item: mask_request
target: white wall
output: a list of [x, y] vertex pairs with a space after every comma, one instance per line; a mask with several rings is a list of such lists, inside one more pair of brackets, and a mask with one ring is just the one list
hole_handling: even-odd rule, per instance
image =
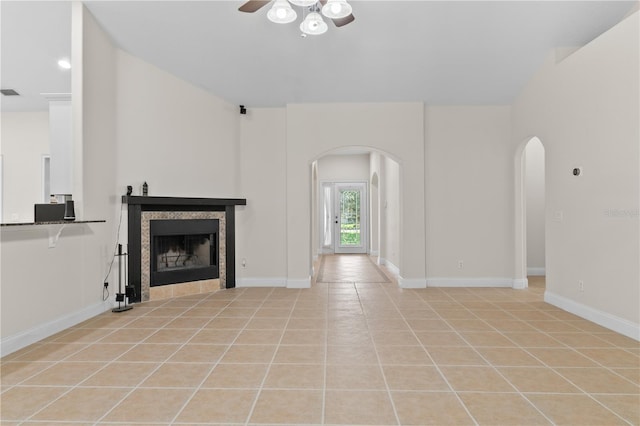
[[[552, 55], [518, 97], [514, 107], [514, 153], [532, 136], [538, 136], [545, 144], [547, 191], [546, 217], [547, 261], [546, 300], [639, 339], [640, 310], [639, 233], [640, 131], [639, 118], [639, 12], [636, 13], [556, 65]], [[580, 177], [573, 177], [571, 170], [581, 165], [585, 170]], [[584, 280], [584, 292], [579, 289], [578, 280]]]
[[370, 161], [370, 180], [369, 192], [370, 194], [370, 233], [370, 254], [377, 256], [380, 256], [380, 245], [379, 241], [380, 231], [380, 168], [380, 154], [376, 152], [372, 152], [369, 157]]
[[369, 154], [359, 154], [357, 155], [328, 155], [321, 157], [318, 161], [318, 180], [321, 182], [329, 181], [334, 182], [369, 182]]
[[43, 200], [42, 173], [42, 156], [50, 154], [49, 143], [49, 124], [48, 111], [41, 112], [4, 112], [0, 113], [1, 127], [1, 137], [0, 152], [3, 156], [3, 188], [2, 217], [4, 222], [32, 222], [34, 218], [34, 203], [49, 202]]
[[[337, 148], [348, 146], [360, 146], [376, 149], [393, 155], [401, 164], [401, 231], [402, 256], [400, 261], [401, 281], [404, 285], [425, 286], [424, 259], [424, 167], [423, 163], [424, 137], [424, 111], [422, 103], [385, 103], [381, 104], [299, 104], [287, 106], [287, 214], [288, 286], [309, 286], [311, 272], [310, 231], [311, 227], [310, 174], [312, 161]], [[316, 123], [318, 115], [323, 117], [333, 124], [329, 127], [317, 127]], [[314, 128], [314, 132], [309, 132], [308, 128]]]
[[[280, 108], [262, 109], [248, 109], [248, 114], [241, 117], [240, 138], [240, 169], [241, 175], [240, 194], [247, 199], [247, 205], [243, 207], [236, 207], [236, 233], [237, 286], [284, 286], [286, 282], [287, 267], [286, 262], [286, 195], [285, 110]], [[246, 259], [246, 266], [242, 267], [242, 259]]]
[[[513, 239], [512, 212], [512, 158], [508, 148], [511, 138], [511, 108], [507, 106], [453, 106], [449, 107], [428, 107], [426, 111], [426, 184], [427, 192], [426, 213], [427, 231], [426, 235], [427, 251], [426, 263], [429, 285], [468, 285], [511, 286], [513, 269], [511, 264]], [[464, 267], [458, 268], [461, 260]]]
[[140, 186], [146, 181], [149, 187], [149, 196], [210, 197], [221, 198], [242, 197], [238, 191], [239, 171], [238, 163], [239, 147], [239, 115], [237, 107], [219, 98], [125, 52], [117, 49], [117, 106], [117, 131], [116, 135], [117, 153], [117, 189], [124, 195], [127, 185], [133, 185], [135, 195], [140, 195]]
[[[85, 170], [81, 177], [86, 193], [77, 197], [84, 205], [84, 216], [78, 219], [105, 219], [108, 223], [55, 225], [15, 227], [3, 227], [1, 231], [2, 251], [0, 274], [2, 288], [1, 297], [1, 350], [3, 355], [7, 354], [109, 309], [112, 303], [102, 301], [103, 280], [112, 247], [114, 224], [114, 184], [115, 156], [113, 141], [115, 104], [113, 87], [115, 74], [114, 62], [115, 52], [105, 35], [81, 4], [73, 5], [74, 25], [84, 26], [83, 35], [72, 54], [79, 65], [74, 73], [75, 78], [84, 73], [85, 91], [74, 92], [74, 109], [83, 120], [74, 120], [74, 135], [79, 134], [82, 140], [73, 142], [82, 146], [79, 170]], [[50, 242], [59, 233], [59, 238], [54, 247], [50, 247]]]
[[82, 193], [81, 200], [84, 219], [106, 219], [106, 225], [98, 228], [101, 232], [95, 232], [99, 242], [86, 255], [94, 271], [86, 283], [96, 290], [97, 295], [102, 296], [104, 278], [110, 283], [111, 301], [116, 290], [118, 263], [114, 264], [110, 276], [106, 276], [109, 264], [112, 260], [117, 239], [118, 224], [121, 213], [124, 219], [126, 212], [121, 212], [120, 192], [116, 187], [116, 120], [116, 73], [117, 51], [87, 9], [83, 8], [84, 12], [83, 48], [83, 62], [82, 71], [84, 84], [81, 89], [82, 135]]
[[[397, 162], [385, 156], [381, 156], [384, 163], [382, 179], [382, 184], [384, 187], [383, 196], [380, 200], [381, 206], [381, 216], [384, 216], [384, 226], [381, 232], [381, 245], [383, 246], [381, 263], [391, 267], [394, 273], [401, 263], [401, 255], [404, 256], [401, 240], [401, 236], [399, 231], [401, 228], [401, 195], [400, 167]], [[407, 194], [410, 198], [413, 194]]]
[[527, 144], [524, 152], [525, 158], [525, 180], [526, 202], [526, 222], [527, 260], [527, 275], [544, 275], [545, 259], [545, 175], [544, 148], [541, 142], [538, 138], [532, 138]]

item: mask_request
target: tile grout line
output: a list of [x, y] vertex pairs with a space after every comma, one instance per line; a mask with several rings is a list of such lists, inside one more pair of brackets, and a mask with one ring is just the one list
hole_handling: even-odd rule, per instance
[[[100, 368], [73, 386], [63, 386], [66, 388], [70, 388], [68, 390], [52, 400], [33, 413], [21, 422], [30, 421], [35, 416], [49, 407], [76, 389], [79, 385], [107, 368], [115, 360], [112, 360], [107, 362], [102, 368]], [[97, 343], [104, 338], [113, 334], [122, 329], [126, 325], [135, 320], [132, 320], [120, 326], [120, 327], [92, 342], [87, 343], [83, 348], [71, 353], [59, 360], [55, 361], [52, 365], [22, 381], [22, 383], [64, 362], [69, 358], [87, 349], [91, 346]], [[70, 334], [79, 328], [75, 328], [68, 333], [63, 334], [61, 337]], [[20, 385], [15, 385], [11, 387], [13, 388]], [[136, 346], [135, 344], [129, 350]], [[122, 356], [124, 353], [118, 356]]]
[[[255, 311], [249, 319], [239, 331], [231, 343], [226, 344], [226, 348], [215, 362], [210, 367], [199, 384], [193, 388], [193, 391], [183, 404], [177, 411], [170, 423], [170, 425], [174, 424], [177, 419], [201, 388], [211, 374], [220, 363], [220, 362], [232, 347], [235, 342], [240, 335], [246, 328], [250, 321], [255, 315], [260, 307], [265, 302], [263, 301], [255, 310]], [[220, 317], [220, 314], [234, 302], [246, 292], [246, 289], [237, 294], [234, 298], [229, 300], [226, 306], [199, 329], [199, 331], [203, 331], [215, 318], [235, 318], [233, 317]], [[197, 331], [194, 335], [177, 350], [172, 356], [189, 343], [198, 333]], [[271, 289], [270, 295], [273, 291]]]
[[[504, 380], [533, 408], [552, 424], [556, 424], [549, 417], [522, 392], [492, 363], [488, 361], [484, 355], [477, 350], [476, 345], [472, 345], [457, 329], [452, 327], [458, 336], [469, 345], [474, 352], [479, 356]], [[516, 342], [515, 342], [499, 330], [485, 320], [479, 317], [470, 309], [463, 305], [464, 309], [468, 310], [473, 315], [481, 321], [488, 325], [493, 330], [511, 342], [519, 348], [524, 349]], [[451, 326], [446, 319], [444, 321]]]
[[[296, 296], [296, 300], [293, 305], [290, 311], [286, 322], [283, 326], [282, 332], [273, 354], [271, 360], [268, 364], [263, 378], [258, 388], [252, 404], [247, 415], [246, 421], [244, 422], [245, 426], [249, 424], [252, 417], [254, 413], [255, 408], [262, 393], [264, 385], [269, 375], [271, 368], [278, 353], [283, 339], [287, 329], [288, 324], [290, 323], [295, 305], [300, 295], [299, 290]], [[275, 291], [275, 287], [270, 294], [271, 295]]]
[[[390, 387], [387, 380], [387, 376], [384, 370], [381, 358], [378, 350], [378, 346], [372, 334], [370, 326], [368, 317], [364, 308], [362, 304], [362, 300], [360, 294], [356, 285], [354, 283], [354, 287], [356, 287], [356, 293], [362, 309], [369, 336], [373, 345], [378, 363], [378, 368], [382, 376], [390, 403], [397, 423], [400, 426], [402, 425]], [[385, 294], [389, 300], [390, 300], [396, 311], [402, 316], [401, 312], [400, 312], [395, 304], [385, 291]], [[381, 286], [384, 292], [384, 286]]]
[[[528, 350], [530, 347], [522, 347], [519, 343], [514, 341], [502, 331], [487, 323], [493, 330], [508, 340], [516, 345], [515, 347], [520, 349], [538, 361], [542, 363], [545, 367], [549, 369], [577, 388], [581, 393], [580, 395], [585, 395], [610, 412], [627, 423], [629, 423], [617, 413], [607, 407], [591, 395], [591, 393], [587, 392], [568, 378], [557, 371], [554, 367], [550, 366], [542, 360], [537, 357]], [[523, 392], [518, 390], [516, 386], [479, 352], [474, 344], [469, 346], [486, 362], [505, 380], [530, 404], [548, 420], [554, 423], [541, 409], [528, 398], [526, 394], [532, 394], [536, 392]], [[546, 331], [536, 328], [536, 332], [543, 334], [561, 344], [561, 349], [570, 349], [580, 354], [576, 349], [555, 338]], [[461, 335], [460, 336], [463, 340], [469, 344], [467, 340]], [[597, 361], [591, 360], [602, 366]], [[474, 315], [474, 311], [468, 310]], [[570, 394], [576, 395], [574, 392]], [[549, 348], [554, 350], [554, 347]], [[584, 367], [576, 367], [579, 368], [586, 368]], [[499, 310], [505, 310], [501, 308]], [[515, 316], [507, 312], [509, 314]]]
[[[557, 370], [560, 367], [556, 367], [549, 365], [529, 351], [530, 347], [523, 347], [519, 344], [508, 337], [501, 331], [492, 326], [497, 332], [510, 341], [517, 345], [516, 346], [541, 363], [547, 368], [552, 371], [577, 388], [581, 393], [581, 394], [586, 396], [628, 424], [630, 423], [620, 415], [592, 396], [592, 392], [588, 392]], [[541, 333], [563, 345], [560, 349], [567, 349], [579, 354], [596, 363], [599, 367], [619, 376], [616, 372], [602, 364], [596, 360], [580, 352], [573, 346], [567, 344], [555, 337], [551, 332], [537, 328], [537, 332]], [[533, 405], [537, 407], [526, 395], [525, 392], [521, 392], [522, 396]], [[555, 319], [551, 321], [565, 322], [561, 319]], [[621, 377], [633, 384], [634, 383], [629, 380], [621, 376]], [[577, 369], [590, 367], [574, 367]], [[504, 380], [508, 380], [507, 378], [503, 376]], [[532, 394], [534, 392], [527, 392], [528, 394]], [[554, 349], [552, 346], [550, 349]], [[587, 334], [592, 335], [592, 333]]]
[[[444, 381], [463, 408], [475, 425], [479, 425], [479, 424], [466, 405], [462, 400], [447, 378], [442, 371], [439, 365], [435, 361], [429, 352], [424, 346], [420, 340], [415, 333], [415, 330], [410, 326], [402, 312], [392, 298], [388, 296], [396, 308], [400, 313], [402, 318], [411, 332], [414, 337], [421, 345], [420, 345], [427, 355], [431, 361], [434, 367], [440, 376]], [[427, 302], [422, 298], [420, 298], [425, 305], [429, 306]], [[437, 311], [434, 311], [438, 316], [442, 321], [443, 319]], [[385, 292], [388, 293], [385, 288]]]
[[324, 358], [323, 373], [322, 392], [321, 415], [320, 424], [323, 425], [326, 423], [326, 410], [327, 388], [327, 379], [328, 359], [329, 337], [329, 315], [330, 309], [329, 292], [330, 286], [327, 284], [326, 289], [327, 301], [325, 311], [324, 332], [325, 336], [324, 343]]
[[[227, 348], [221, 354], [217, 361], [213, 362], [206, 375], [199, 385], [193, 388], [194, 389], [191, 395], [180, 408], [170, 423], [171, 425], [181, 413], [197, 392], [201, 387], [201, 386], [215, 368], [219, 365], [220, 361], [233, 345], [234, 342], [245, 328], [248, 322], [239, 331], [231, 343], [226, 343]], [[220, 315], [226, 309], [234, 302], [246, 292], [246, 290], [242, 290], [231, 299], [222, 299], [221, 301], [227, 301], [226, 305], [215, 315], [208, 321], [195, 333], [162, 363], [161, 366], [165, 364], [168, 360], [183, 348], [200, 332], [209, 328], [207, 327], [215, 318], [233, 318], [237, 319], [239, 317], [225, 317]], [[201, 304], [207, 299], [212, 298], [212, 297], [208, 297], [184, 312], [185, 313]], [[138, 388], [140, 384], [145, 381], [141, 381], [136, 388]], [[211, 296], [217, 293], [217, 291], [211, 294]], [[144, 380], [148, 379], [148, 375]], [[161, 368], [159, 367], [154, 372]]]
[[[574, 370], [587, 369], [591, 368], [596, 369], [601, 369], [603, 372], [610, 373], [613, 381], [614, 376], [620, 379], [626, 383], [630, 383], [636, 389], [640, 387], [640, 385], [632, 380], [631, 376], [627, 377], [623, 373], [622, 370], [619, 374], [617, 370], [625, 369], [624, 365], [621, 367], [616, 367], [616, 365], [626, 363], [626, 358], [621, 358], [622, 363], [616, 361], [615, 354], [611, 354], [611, 356], [605, 356], [607, 352], [602, 352], [602, 356], [599, 352], [594, 352], [593, 355], [599, 358], [592, 358], [592, 356], [588, 355], [588, 351], [584, 353], [580, 350], [587, 349], [608, 349], [621, 351], [620, 353], [630, 354], [636, 356], [638, 355], [628, 343], [624, 341], [619, 345], [613, 342], [615, 336], [611, 335], [610, 341], [600, 335], [605, 336], [609, 339], [610, 334], [601, 333], [599, 334], [589, 329], [588, 324], [581, 321], [575, 321], [569, 325], [577, 329], [574, 331], [567, 331], [559, 329], [555, 326], [551, 327], [554, 322], [563, 323], [567, 323], [568, 321], [561, 318], [557, 318], [552, 314], [558, 312], [547, 309], [537, 300], [528, 296], [521, 299], [506, 291], [500, 291], [490, 292], [477, 289], [468, 289], [464, 292], [455, 291], [457, 292], [440, 291], [434, 294], [438, 296], [435, 300], [431, 300], [428, 293], [421, 293], [418, 291], [406, 290], [399, 292], [387, 285], [387, 286], [381, 283], [374, 283], [377, 285], [369, 287], [374, 291], [370, 295], [367, 293], [362, 293], [370, 288], [361, 286], [356, 283], [352, 283], [358, 296], [358, 301], [361, 310], [364, 314], [364, 318], [368, 333], [369, 341], [373, 341], [378, 367], [382, 371], [382, 376], [385, 381], [385, 385], [387, 389], [387, 393], [389, 397], [396, 417], [396, 421], [399, 423], [399, 418], [392, 395], [391, 390], [386, 380], [386, 376], [382, 364], [381, 353], [377, 350], [380, 349], [376, 343], [372, 338], [374, 332], [387, 330], [382, 326], [379, 331], [376, 325], [379, 325], [377, 316], [369, 316], [376, 311], [371, 311], [371, 309], [376, 309], [378, 305], [384, 310], [384, 304], [390, 303], [395, 308], [394, 311], [399, 313], [402, 322], [412, 334], [414, 338], [417, 338], [421, 331], [411, 326], [413, 319], [420, 319], [415, 315], [418, 315], [420, 310], [418, 307], [414, 308], [411, 304], [410, 300], [402, 297], [402, 292], [415, 296], [419, 299], [421, 305], [429, 308], [437, 317], [427, 319], [436, 319], [446, 324], [453, 331], [449, 331], [446, 333], [451, 333], [461, 339], [460, 341], [465, 343], [467, 348], [469, 348], [486, 363], [485, 367], [490, 367], [515, 390], [511, 392], [507, 391], [500, 392], [484, 391], [462, 391], [456, 392], [444, 376], [438, 365], [434, 361], [434, 359], [429, 352], [428, 347], [424, 344], [422, 340], [418, 339], [422, 350], [426, 352], [428, 358], [432, 361], [433, 365], [447, 384], [453, 393], [458, 399], [471, 418], [475, 420], [469, 412], [467, 407], [461, 400], [459, 395], [463, 395], [467, 393], [494, 394], [499, 394], [503, 393], [508, 394], [519, 395], [540, 412], [542, 411], [534, 404], [530, 400], [527, 395], [574, 395], [589, 396], [589, 401], [597, 403], [593, 405], [595, 410], [596, 405], [600, 407], [605, 409], [605, 411], [610, 412], [618, 418], [622, 419], [627, 425], [629, 422], [622, 415], [617, 413], [614, 408], [610, 408], [596, 398], [602, 395], [624, 395], [637, 396], [637, 393], [629, 391], [631, 393], [621, 392], [612, 393], [606, 392], [587, 392], [585, 391], [562, 373], [558, 372], [561, 370], [568, 374], [574, 374], [569, 371], [569, 369]], [[194, 317], [185, 316], [186, 313], [195, 309], [199, 306], [205, 306], [206, 301], [212, 300], [210, 296], [208, 296], [204, 299], [195, 300], [191, 306], [180, 306], [176, 304], [175, 308], [184, 308], [179, 316], [168, 317], [170, 321], [152, 329], [152, 333], [137, 341], [131, 343], [131, 347], [113, 358], [114, 359], [103, 361], [75, 361], [71, 359], [81, 352], [92, 348], [97, 349], [94, 345], [102, 344], [107, 345], [113, 345], [126, 343], [130, 342], [109, 342], [99, 343], [103, 340], [115, 335], [122, 330], [126, 330], [125, 325], [121, 324], [119, 327], [111, 329], [108, 333], [88, 343], [78, 344], [81, 348], [62, 356], [58, 359], [50, 361], [26, 361], [30, 363], [47, 362], [48, 366], [39, 371], [17, 381], [13, 384], [2, 391], [3, 394], [8, 391], [18, 387], [23, 388], [32, 388], [51, 387], [68, 388], [66, 392], [58, 396], [48, 403], [43, 406], [39, 407], [37, 411], [33, 412], [26, 418], [21, 420], [17, 420], [18, 423], [24, 422], [40, 413], [48, 407], [55, 403], [74, 390], [82, 389], [85, 388], [98, 387], [106, 389], [119, 388], [117, 385], [111, 386], [95, 386], [83, 385], [83, 383], [87, 383], [87, 381], [104, 371], [108, 367], [120, 361], [117, 361], [135, 348], [144, 343], [154, 343], [149, 340], [161, 330], [183, 330], [180, 327], [174, 328], [167, 327], [167, 326], [178, 318], [201, 318], [198, 316], [192, 316]], [[510, 381], [505, 375], [510, 373], [506, 370], [510, 368], [520, 368], [525, 369], [529, 368], [533, 369], [538, 368], [545, 368], [551, 373], [556, 374], [576, 389], [576, 391], [570, 392], [546, 392], [542, 391], [536, 392], [531, 392], [519, 391], [517, 387]], [[72, 386], [56, 385], [24, 385], [23, 383], [55, 366], [67, 364], [71, 362], [77, 362], [97, 364], [101, 363], [104, 364], [102, 367], [90, 374], [78, 383]], [[514, 345], [513, 348], [522, 351], [522, 355], [518, 355], [515, 359], [522, 359], [525, 353], [541, 365], [527, 365], [523, 366], [519, 365], [509, 365], [510, 360], [504, 360], [508, 362], [503, 366], [503, 362], [498, 362], [494, 363], [488, 362], [488, 358], [493, 358], [490, 353], [487, 352], [487, 356], [482, 355], [487, 351], [482, 350], [485, 348], [503, 348], [506, 346], [483, 346], [486, 342], [495, 343], [491, 340], [486, 340], [486, 339], [479, 341], [479, 345], [471, 345], [469, 341], [477, 341], [476, 337], [480, 339], [482, 332], [491, 333], [496, 333], [495, 338], [499, 336]], [[503, 312], [515, 321], [521, 322], [524, 324], [529, 324], [533, 328], [529, 331], [521, 331], [518, 333], [525, 333], [538, 334], [547, 338], [552, 339], [552, 342], [557, 342], [560, 346], [554, 346], [556, 345], [546, 347], [540, 346], [527, 346], [532, 343], [536, 344], [541, 342], [532, 342], [527, 339], [523, 344], [518, 343], [519, 339], [513, 340], [517, 330], [511, 327], [501, 326], [499, 318], [493, 318], [492, 311], [499, 312]], [[542, 361], [548, 357], [540, 358], [533, 353], [534, 348], [539, 349], [561, 349], [570, 351], [594, 363], [592, 366], [571, 366], [555, 365], [552, 358], [549, 363]], [[154, 361], [155, 367], [152, 371], [139, 381], [137, 385], [124, 398], [119, 401], [105, 414], [95, 423], [97, 424], [118, 406], [134, 391], [141, 388], [140, 385], [160, 369], [164, 365], [166, 365], [175, 354], [191, 342], [199, 332], [207, 328], [207, 325], [211, 323], [215, 318], [219, 317], [221, 311], [217, 311], [211, 318], [198, 328], [185, 327], [185, 329], [194, 330], [193, 334], [184, 342], [180, 345], [176, 345], [177, 349], [162, 361]], [[250, 424], [250, 421], [258, 402], [258, 398], [262, 391], [272, 367], [275, 363], [275, 357], [279, 349], [284, 341], [284, 337], [288, 326], [292, 321], [294, 316], [298, 317], [301, 315], [295, 315], [294, 313], [297, 305], [302, 298], [303, 292], [299, 290], [295, 297], [295, 301], [292, 309], [289, 313], [289, 316], [280, 335], [280, 340], [276, 347], [274, 354], [272, 357], [264, 376], [261, 384], [257, 391], [249, 416], [244, 424], [246, 425]], [[467, 330], [466, 324], [462, 323], [460, 324], [462, 328], [459, 330], [455, 327], [451, 325], [455, 322], [455, 318], [447, 316], [445, 318], [443, 309], [447, 310], [446, 303], [452, 302], [451, 310], [460, 309], [461, 312], [468, 312], [475, 320], [480, 321], [489, 327], [485, 330]], [[324, 333], [325, 344], [324, 351], [324, 364], [323, 369], [324, 371], [322, 392], [322, 413], [321, 422], [326, 423], [325, 413], [326, 403], [328, 365], [329, 335], [329, 330], [330, 320], [329, 315], [330, 305], [328, 302], [325, 308], [325, 317], [324, 322], [325, 326]], [[226, 348], [209, 370], [208, 373], [198, 386], [194, 388], [190, 385], [187, 389], [195, 389], [189, 398], [182, 406], [174, 418], [174, 423], [197, 392], [202, 389], [204, 381], [221, 361], [224, 356], [233, 346], [237, 342], [243, 331], [248, 329], [249, 322], [244, 324], [243, 328], [239, 330], [232, 343], [227, 343]], [[578, 334], [588, 336], [598, 340], [593, 340], [594, 344], [598, 344], [599, 340], [611, 346], [602, 347], [598, 346], [576, 347], [565, 342], [561, 333]], [[530, 319], [529, 322], [526, 321], [517, 316], [518, 309], [510, 310], [509, 311], [508, 304], [521, 304], [524, 309], [521, 310], [529, 312], [530, 310], [532, 316], [534, 311], [539, 312], [555, 318], [553, 319]], [[165, 318], [161, 316], [156, 316], [151, 313], [158, 312], [161, 307], [174, 307], [172, 303], [176, 299], [170, 299], [157, 306], [156, 306], [136, 317], [131, 317], [126, 324], [130, 324], [139, 319], [146, 318]], [[61, 347], [66, 344], [77, 344], [72, 341], [66, 342], [47, 341], [47, 343], [35, 346], [30, 350], [26, 351], [16, 358], [10, 358], [6, 363], [17, 362], [26, 362], [24, 361], [19, 361], [19, 357], [28, 357], [29, 352], [32, 354], [40, 348], [46, 347], [46, 345], [51, 344], [61, 345]], [[235, 294], [232, 299], [220, 299], [220, 302], [224, 301], [226, 303], [225, 307], [221, 308], [223, 310], [232, 306], [232, 304], [242, 298], [243, 294], [248, 294], [248, 290], [243, 290], [243, 291]], [[67, 332], [56, 337], [64, 340], [64, 336], [72, 337], [71, 334], [78, 330], [88, 329], [92, 329], [95, 327], [90, 327], [92, 322], [88, 322], [85, 327], [75, 327]], [[262, 296], [262, 300], [259, 306], [254, 308], [255, 310], [250, 318], [254, 318], [261, 307], [265, 307], [269, 301], [268, 296]], [[177, 387], [152, 386], [146, 387], [143, 389], [186, 389], [183, 387]], [[148, 424], [151, 422], [134, 421], [136, 422], [114, 422], [111, 424]], [[486, 309], [481, 305], [474, 305], [472, 300], [476, 299], [488, 304]], [[277, 388], [272, 388], [275, 390], [305, 390], [305, 388], [281, 388], [283, 389]], [[376, 292], [380, 288], [383, 293], [382, 297], [384, 300], [377, 301], [378, 296]], [[437, 310], [427, 301], [429, 300], [436, 304], [442, 301], [442, 306], [438, 307]], [[200, 364], [199, 362], [193, 361], [186, 361], [182, 362], [176, 362], [176, 364]], [[352, 391], [360, 391], [365, 392], [369, 391], [373, 392], [375, 389], [348, 389]], [[318, 297], [315, 295], [311, 294], [310, 297], [305, 299], [305, 307], [310, 305], [306, 300], [312, 300], [311, 297]], [[168, 341], [166, 342], [155, 343], [158, 345], [167, 344], [175, 344]], [[327, 285], [322, 291], [330, 291], [331, 286]], [[417, 389], [414, 391], [406, 391], [409, 392], [437, 392], [435, 391], [419, 391]], [[424, 331], [434, 333], [441, 330], [427, 330]], [[141, 361], [130, 361], [134, 364], [138, 362], [142, 364], [147, 362]], [[70, 421], [65, 424], [74, 423], [78, 423], [81, 421]], [[454, 348], [458, 346], [441, 345], [444, 347], [449, 347]], [[615, 390], [625, 389], [618, 387], [611, 389]], [[82, 338], [82, 332], [78, 333], [78, 337]], [[452, 367], [460, 367], [459, 363], [457, 363]], [[399, 347], [412, 345], [406, 345], [393, 345]], [[335, 288], [339, 289], [341, 285], [337, 284]], [[399, 331], [391, 328], [387, 331]], [[275, 290], [271, 290], [269, 294], [275, 293]], [[97, 325], [100, 321], [92, 321]], [[384, 341], [380, 340], [380, 344], [384, 345]], [[34, 420], [35, 424], [42, 421]], [[389, 364], [392, 365], [406, 365], [404, 364]], [[402, 303], [406, 300], [409, 304]], [[95, 329], [98, 330], [104, 327], [99, 327]], [[316, 321], [322, 321], [319, 317]], [[417, 323], [420, 325], [429, 323]], [[539, 355], [545, 355], [542, 351]], [[504, 374], [499, 370], [505, 370]], [[205, 424], [203, 423], [191, 423], [194, 424]], [[56, 421], [52, 421], [52, 423], [59, 423]], [[238, 308], [242, 308], [244, 306], [238, 306]], [[389, 310], [389, 314], [394, 313]], [[381, 319], [387, 318], [383, 314], [383, 318]], [[492, 337], [487, 334], [487, 338]], [[470, 367], [475, 367], [475, 365], [470, 365]], [[624, 410], [619, 412], [624, 414]], [[472, 336], [473, 334], [477, 334], [477, 336]], [[202, 344], [207, 344], [207, 342], [203, 342]], [[628, 367], [627, 369], [632, 369], [632, 367]], [[543, 412], [542, 415], [547, 418]], [[443, 296], [442, 300], [439, 296]], [[382, 325], [382, 321], [380, 321], [380, 325]], [[526, 336], [522, 336], [523, 340]], [[110, 348], [108, 352], [112, 352]], [[597, 360], [601, 358], [601, 362]], [[612, 383], [616, 383], [615, 379]], [[255, 388], [251, 388], [251, 390], [255, 390]], [[588, 399], [584, 399], [585, 403]], [[178, 334], [176, 337], [180, 337]], [[11, 419], [5, 419], [8, 421]], [[353, 307], [355, 308], [355, 303]], [[291, 343], [295, 345], [296, 343]]]
[[[166, 357], [164, 361], [156, 362], [158, 365], [154, 368], [134, 386], [109, 410], [98, 419], [95, 423], [96, 425], [101, 423], [103, 419], [116, 409], [132, 394], [139, 389], [141, 384], [143, 383], [162, 367], [166, 362], [169, 359], [182, 349], [188, 342], [191, 339], [198, 333], [196, 332], [191, 338], [182, 344], [173, 352]], [[141, 340], [137, 343], [128, 351], [124, 353], [110, 363], [115, 363], [116, 361], [139, 345], [143, 344], [147, 339], [156, 333], [152, 333]], [[208, 294], [204, 299], [199, 300], [196, 304], [183, 312], [186, 312], [203, 303], [218, 291]], [[166, 303], [164, 303], [159, 306], [140, 316], [146, 318], [149, 313], [154, 311], [163, 307]], [[216, 313], [209, 321], [202, 326], [200, 330], [204, 329], [208, 323], [218, 316], [220, 312]], [[158, 327], [155, 332], [160, 331], [164, 326]], [[167, 304], [168, 303], [176, 299], [167, 299]]]

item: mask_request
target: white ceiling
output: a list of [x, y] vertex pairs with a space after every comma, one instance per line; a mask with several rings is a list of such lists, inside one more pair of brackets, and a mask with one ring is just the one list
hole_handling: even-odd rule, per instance
[[[296, 23], [281, 25], [270, 23], [266, 17], [269, 5], [251, 15], [236, 11], [243, 1], [87, 1], [87, 7], [119, 47], [233, 103], [250, 107], [282, 106], [288, 103], [331, 102], [420, 101], [430, 104], [509, 104], [553, 48], [584, 45], [620, 21], [634, 6], [634, 1], [371, 1], [352, 1], [355, 22], [337, 29], [330, 22], [327, 34], [302, 38], [298, 28], [301, 12]], [[24, 94], [69, 91], [68, 71], [64, 84], [53, 59], [69, 50], [69, 5], [65, 2], [2, 2], [2, 88], [13, 88]], [[23, 98], [23, 105], [10, 103], [13, 99], [2, 97], [3, 110], [36, 108]]]
[[39, 94], [44, 93], [69, 93], [71, 89], [71, 70], [60, 70], [57, 64], [58, 60], [63, 57], [69, 58], [71, 53], [71, 2], [54, 2], [4, 1], [0, 1], [0, 57], [1, 61], [0, 76], [1, 89], [13, 89], [20, 93], [19, 97], [0, 96], [2, 111], [44, 110], [48, 108], [47, 101]]

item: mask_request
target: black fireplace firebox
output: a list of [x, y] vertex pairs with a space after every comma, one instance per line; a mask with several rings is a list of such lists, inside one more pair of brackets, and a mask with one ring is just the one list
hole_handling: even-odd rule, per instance
[[219, 278], [218, 259], [218, 239], [219, 221], [215, 219], [193, 219], [189, 220], [150, 220], [150, 264], [150, 287], [178, 283]]

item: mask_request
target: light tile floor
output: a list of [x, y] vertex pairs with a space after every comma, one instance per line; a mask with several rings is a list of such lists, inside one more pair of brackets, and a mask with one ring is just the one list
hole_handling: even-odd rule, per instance
[[[120, 314], [106, 313], [1, 359], [1, 425], [118, 424], [178, 425], [195, 424], [251, 425], [255, 424], [416, 425], [476, 424], [499, 425], [567, 424], [584, 425], [640, 424], [640, 343], [610, 331], [543, 302], [544, 283], [532, 279], [529, 289], [471, 288], [400, 290], [391, 274], [380, 280], [380, 272], [369, 260], [355, 255], [325, 259], [323, 275], [339, 282], [314, 282], [311, 289], [256, 288], [224, 290], [219, 292], [136, 305], [133, 310]], [[360, 276], [377, 282], [344, 282], [339, 268], [346, 266], [350, 277]]]

